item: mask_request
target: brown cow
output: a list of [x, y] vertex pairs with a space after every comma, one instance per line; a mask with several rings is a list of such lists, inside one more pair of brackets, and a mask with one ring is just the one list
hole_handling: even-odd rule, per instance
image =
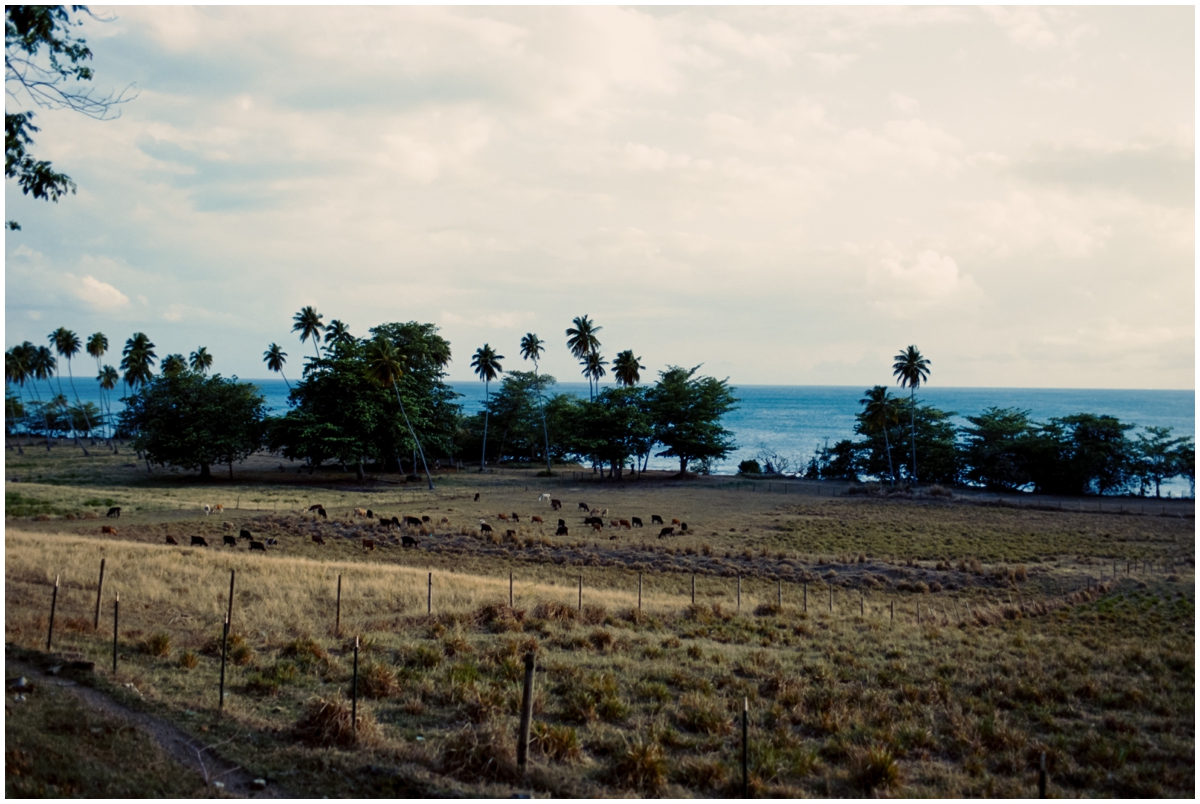
[[681, 521], [677, 518], [673, 518], [672, 521], [672, 525], [677, 526], [681, 524]]
[[110, 526], [102, 526], [101, 530], [102, 534], [117, 535], [117, 528]]
[[611, 527], [616, 528], [620, 527], [620, 523], [619, 520], [610, 520], [609, 525]]
[[373, 539], [367, 539], [363, 538], [362, 541], [363, 546], [365, 550], [374, 552], [376, 543]]
[[314, 543], [320, 545], [325, 545], [325, 541], [320, 534], [312, 534], [311, 538]]
[[532, 516], [531, 521], [532, 523], [543, 524], [544, 520], [541, 516], [535, 516]]
[[594, 531], [598, 532], [602, 531], [603, 525], [599, 522], [593, 522], [592, 525]]
[[660, 539], [665, 537], [674, 535], [674, 526], [666, 527], [661, 529], [659, 536]]
[[631, 529], [631, 524], [629, 520], [621, 519], [617, 521], [619, 526], [626, 529]]
[[561, 500], [555, 499], [551, 499], [552, 510], [556, 511], [562, 509], [562, 504]]
[[166, 544], [173, 545], [177, 545], [178, 543], [174, 537], [168, 534], [165, 538]]
[[503, 513], [499, 513], [497, 518], [504, 521], [508, 521], [509, 518], [507, 514]]
[[354, 508], [352, 514], [356, 517], [367, 517], [367, 510], [363, 508]]
[[516, 535], [516, 531], [511, 529], [507, 529], [509, 530], [506, 530], [506, 537], [509, 538], [515, 538]]
[[223, 512], [224, 508], [223, 504], [219, 503], [212, 506], [213, 512]]

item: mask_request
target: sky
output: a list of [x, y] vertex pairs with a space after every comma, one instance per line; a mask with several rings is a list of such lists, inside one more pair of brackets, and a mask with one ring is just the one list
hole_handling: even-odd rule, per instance
[[[160, 356], [208, 347], [216, 373], [266, 378], [262, 354], [273, 341], [284, 347], [293, 380], [314, 348], [291, 331], [293, 315], [307, 304], [359, 335], [388, 320], [432, 322], [452, 344], [451, 380], [471, 380], [470, 357], [485, 342], [505, 357], [504, 370], [527, 370], [518, 342], [529, 331], [547, 342], [540, 368], [563, 381], [583, 380], [563, 334], [577, 315], [594, 320], [606, 359], [628, 348], [642, 359], [644, 380], [675, 364], [739, 384], [870, 385], [891, 383], [893, 356], [912, 343], [931, 361], [929, 383], [948, 387], [1195, 388], [1195, 13], [1192, 7], [198, 7], [97, 7], [79, 31], [93, 49], [97, 90], [133, 88], [117, 119], [100, 122], [68, 111], [37, 110], [34, 154], [74, 178], [79, 191], [55, 204], [28, 199], [8, 180], [5, 216], [23, 227], [5, 234], [5, 348], [27, 339], [41, 345], [59, 327], [108, 335], [112, 365], [133, 332], [147, 332]], [[5, 100], [9, 112], [29, 108], [21, 95]]]

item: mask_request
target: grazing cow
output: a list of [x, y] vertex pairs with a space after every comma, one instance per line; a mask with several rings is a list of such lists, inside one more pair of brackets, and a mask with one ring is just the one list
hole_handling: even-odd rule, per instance
[[566, 525], [565, 520], [560, 518], [561, 519], [558, 519], [557, 527], [561, 528], [566, 527]]
[[210, 515], [212, 511], [212, 507], [208, 504], [204, 504], [203, 509], [206, 516]]
[[568, 536], [568, 529], [566, 525], [560, 524], [556, 531], [556, 536]]
[[592, 526], [595, 532], [600, 532], [603, 528], [603, 524], [600, 522], [592, 522]]
[[516, 534], [516, 530], [508, 529], [506, 532], [506, 538], [515, 538]]
[[589, 512], [592, 516], [597, 516], [601, 514], [601, 512], [599, 508], [591, 508]]
[[361, 541], [365, 550], [374, 552], [376, 544], [374, 540], [365, 538]]
[[324, 519], [328, 519], [328, 517], [325, 509], [324, 508], [320, 508], [317, 513]]
[[598, 514], [603, 517], [607, 517], [609, 512], [609, 508], [605, 508]]
[[614, 534], [610, 536], [610, 540], [618, 540], [619, 534], [615, 533]]
[[686, 522], [681, 522], [680, 524], [680, 528], [681, 532], [685, 532], [689, 529]]
[[677, 518], [673, 518], [672, 521], [672, 525], [677, 526], [681, 524], [680, 520]]
[[656, 524], [663, 525], [664, 523], [662, 517], [658, 515], [652, 515], [651, 518], [652, 524]]
[[620, 526], [620, 521], [615, 519], [609, 521], [609, 526], [615, 528], [621, 527]]
[[101, 530], [102, 534], [117, 535], [117, 528], [110, 526], [102, 526]]
[[508, 521], [509, 518], [507, 514], [503, 513], [501, 513], [497, 515], [499, 520]]
[[668, 527], [663, 527], [661, 530], [658, 538], [662, 539], [667, 536], [674, 536], [674, 529], [673, 525]]
[[371, 509], [367, 509], [366, 513], [366, 517], [369, 518], [374, 518], [374, 514], [372, 510]]
[[219, 503], [212, 506], [212, 512], [223, 512], [224, 508], [223, 504]]
[[393, 526], [398, 528], [401, 527], [401, 520], [397, 517], [393, 516], [390, 521]]
[[589, 516], [584, 518], [584, 525], [602, 525], [602, 521], [597, 517]]
[[323, 505], [318, 503], [311, 506], [308, 509], [309, 512], [313, 512], [323, 510]]
[[414, 547], [418, 547], [420, 542], [415, 538], [407, 535], [403, 535], [401, 540], [402, 546], [406, 548]]
[[538, 503], [552, 500], [551, 499], [551, 495], [545, 493], [539, 494]]
[[519, 522], [519, 513], [515, 512], [511, 514], [511, 517], [514, 522]]
[[619, 527], [622, 527], [626, 529], [631, 529], [631, 524], [629, 520], [621, 519], [618, 522]]
[[580, 502], [578, 505], [579, 510], [590, 511], [590, 506], [585, 502]]
[[250, 540], [252, 540], [252, 536], [251, 532], [245, 529], [242, 529], [239, 534], [239, 538]]
[[117, 506], [109, 509], [106, 515], [109, 518], [119, 518], [121, 511], [121, 507]]
[[237, 544], [237, 540], [234, 536], [226, 534], [228, 535], [224, 535], [223, 540], [224, 545], [231, 546], [236, 548]]
[[223, 522], [222, 525], [223, 529], [228, 531], [233, 529], [233, 527], [232, 523], [228, 522]]
[[171, 545], [178, 545], [178, 543], [174, 537], [170, 535], [166, 535], [165, 540], [166, 544]]
[[265, 543], [259, 541], [251, 540], [250, 545], [250, 550], [253, 551], [257, 550], [266, 553], [266, 548]]
[[325, 545], [325, 541], [320, 534], [312, 534], [311, 538], [314, 543], [320, 545]]
[[352, 514], [356, 517], [367, 517], [367, 510], [363, 508], [354, 508]]
[[205, 547], [209, 546], [207, 542], [204, 537], [200, 536], [191, 536], [191, 546], [195, 547], [196, 546]]
[[427, 523], [431, 523], [432, 521], [431, 517], [427, 515], [422, 515], [421, 520], [422, 522]]
[[558, 511], [562, 508], [562, 501], [555, 499], [551, 499], [552, 510]]
[[543, 524], [544, 520], [541, 516], [535, 516], [532, 516], [531, 521], [532, 523]]
[[643, 527], [643, 521], [638, 517], [632, 517], [631, 520], [632, 526], [637, 527]]
[[480, 493], [475, 493], [474, 496], [474, 501], [477, 502], [480, 500]]
[[415, 517], [409, 516], [405, 516], [403, 520], [404, 525], [407, 526], [420, 527], [423, 521]]
[[493, 531], [492, 527], [488, 523], [481, 522], [480, 525], [481, 534], [486, 533], [492, 533]]

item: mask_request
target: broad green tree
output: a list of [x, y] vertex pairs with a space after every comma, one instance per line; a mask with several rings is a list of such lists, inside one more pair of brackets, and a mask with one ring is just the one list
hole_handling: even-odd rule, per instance
[[911, 345], [905, 350], [894, 357], [893, 374], [898, 379], [901, 386], [910, 388], [911, 443], [911, 459], [910, 476], [913, 483], [918, 482], [916, 466], [916, 422], [915, 389], [928, 378], [930, 361], [922, 356], [916, 345]]
[[547, 470], [548, 475], [552, 473], [552, 468], [547, 426], [538, 365], [540, 356], [544, 349], [544, 342], [533, 333], [527, 333], [520, 342], [520, 348], [522, 359], [533, 361], [534, 367], [535, 385], [537, 390], [538, 408], [542, 422]]
[[313, 306], [304, 306], [293, 318], [294, 323], [292, 331], [299, 332], [301, 343], [305, 342], [311, 337], [318, 359], [321, 358], [320, 342], [321, 334], [325, 327], [322, 321], [322, 317]]
[[1146, 426], [1143, 433], [1137, 434], [1136, 439], [1132, 444], [1133, 454], [1133, 474], [1140, 481], [1143, 495], [1150, 484], [1154, 486], [1156, 499], [1161, 497], [1161, 485], [1164, 480], [1183, 474], [1183, 468], [1180, 457], [1189, 445], [1192, 439], [1184, 437], [1173, 438], [1171, 427]]
[[961, 448], [963, 464], [963, 476], [968, 481], [996, 491], [1013, 491], [1031, 482], [1029, 467], [1029, 441], [1035, 429], [1027, 409], [989, 407], [977, 416], [965, 417], [972, 426], [962, 428]]
[[426, 475], [429, 489], [433, 490], [434, 486], [420, 442], [409, 420], [400, 394], [398, 382], [403, 373], [400, 363], [400, 356], [396, 348], [384, 335], [380, 334], [371, 340], [366, 350], [367, 372], [369, 377], [379, 385], [385, 387], [390, 385], [394, 390], [399, 408], [409, 432], [420, 454], [422, 465]]
[[477, 350], [472, 359], [471, 366], [475, 372], [485, 384], [485, 420], [483, 444], [480, 472], [484, 472], [486, 463], [487, 433], [488, 413], [487, 408], [490, 397], [489, 391], [490, 381], [495, 380], [503, 370], [499, 361], [504, 359], [504, 355], [499, 355], [486, 343]]
[[689, 369], [671, 366], [660, 373], [660, 379], [648, 392], [648, 405], [655, 430], [653, 438], [667, 448], [656, 454], [660, 457], [677, 457], [680, 461], [680, 474], [686, 473], [689, 462], [696, 461], [705, 467], [710, 461], [723, 458], [735, 448], [731, 433], [721, 425], [722, 417], [734, 410], [737, 400], [726, 380], [694, 376], [700, 366]]

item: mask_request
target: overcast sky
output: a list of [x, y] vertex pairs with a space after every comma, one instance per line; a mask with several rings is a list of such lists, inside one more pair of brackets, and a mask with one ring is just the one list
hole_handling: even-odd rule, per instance
[[56, 205], [28, 200], [8, 181], [5, 213], [24, 227], [5, 234], [6, 343], [41, 342], [58, 326], [109, 335], [111, 364], [132, 332], [146, 331], [162, 356], [206, 345], [222, 374], [265, 378], [262, 354], [272, 340], [284, 346], [292, 379], [312, 349], [291, 332], [292, 316], [306, 304], [362, 335], [382, 321], [433, 321], [453, 346], [452, 379], [471, 379], [470, 355], [486, 341], [520, 370], [519, 338], [532, 330], [548, 344], [542, 368], [565, 382], [582, 380], [563, 336], [575, 315], [592, 316], [606, 357], [633, 348], [652, 380], [665, 365], [693, 366], [737, 384], [880, 384], [892, 382], [892, 356], [913, 343], [933, 362], [930, 383], [945, 386], [1195, 388], [1194, 11], [1191, 7], [1006, 8], [546, 8], [92, 8], [116, 20], [83, 25], [102, 91], [135, 84], [138, 95], [109, 123], [66, 112], [38, 112], [35, 154], [71, 175], [80, 190]]

